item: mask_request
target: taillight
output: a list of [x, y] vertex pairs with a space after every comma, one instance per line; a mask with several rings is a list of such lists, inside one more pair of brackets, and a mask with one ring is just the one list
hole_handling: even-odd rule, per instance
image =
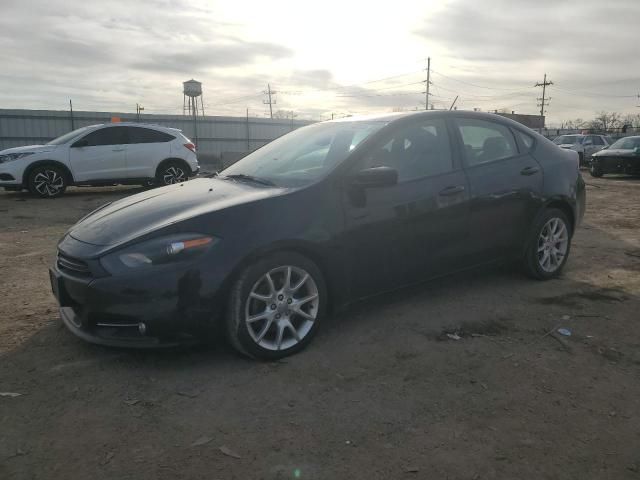
[[196, 145], [193, 143], [187, 143], [183, 145], [185, 146], [185, 147], [195, 153], [196, 151]]

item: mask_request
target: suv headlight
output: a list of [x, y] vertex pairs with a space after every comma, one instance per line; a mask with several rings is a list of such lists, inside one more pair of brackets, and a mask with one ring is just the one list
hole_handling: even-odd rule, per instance
[[155, 266], [178, 262], [184, 262], [192, 260], [208, 251], [219, 240], [214, 237], [197, 234], [176, 234], [145, 241], [108, 254], [100, 259], [101, 265], [112, 275], [148, 269]]
[[31, 155], [32, 155], [36, 152], [21, 152], [17, 153], [11, 153], [0, 155], [0, 163], [5, 163], [17, 160], [24, 157]]

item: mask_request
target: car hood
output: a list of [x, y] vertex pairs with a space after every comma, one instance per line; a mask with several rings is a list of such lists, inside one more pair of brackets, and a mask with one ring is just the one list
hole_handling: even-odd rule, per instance
[[635, 155], [634, 150], [626, 149], [612, 149], [608, 149], [601, 150], [597, 152], [592, 156], [631, 156]]
[[578, 148], [581, 146], [578, 144], [560, 144], [558, 145], [560, 148], [571, 149]]
[[49, 152], [56, 149], [58, 147], [55, 145], [31, 145], [27, 146], [23, 146], [11, 148], [0, 151], [0, 155], [3, 155], [13, 153], [21, 153], [25, 152], [42, 153]]
[[165, 227], [194, 217], [242, 204], [282, 194], [287, 189], [257, 186], [247, 183], [211, 178], [202, 178], [183, 183], [151, 190], [127, 197], [102, 207], [82, 219], [69, 230], [68, 234], [75, 239], [85, 243], [102, 246], [116, 246]]

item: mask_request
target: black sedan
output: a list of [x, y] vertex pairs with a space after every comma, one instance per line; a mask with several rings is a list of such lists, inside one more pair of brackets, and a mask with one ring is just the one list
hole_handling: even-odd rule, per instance
[[613, 173], [617, 173], [633, 175], [640, 175], [640, 136], [630, 136], [619, 139], [610, 146], [592, 155], [590, 160], [589, 167], [590, 174], [594, 177], [600, 177], [605, 174]]
[[274, 359], [297, 352], [310, 342], [328, 312], [358, 299], [456, 271], [504, 259], [516, 259], [530, 276], [543, 280], [557, 276], [567, 262], [572, 236], [584, 213], [585, 195], [576, 152], [558, 149], [553, 143], [519, 124], [489, 113], [431, 111], [338, 120], [306, 126], [267, 144], [217, 175], [134, 195], [99, 208], [75, 224], [59, 242], [57, 260], [49, 273], [64, 324], [76, 335], [91, 342], [117, 346], [160, 346], [201, 339], [211, 332], [224, 332], [236, 350], [255, 358]]

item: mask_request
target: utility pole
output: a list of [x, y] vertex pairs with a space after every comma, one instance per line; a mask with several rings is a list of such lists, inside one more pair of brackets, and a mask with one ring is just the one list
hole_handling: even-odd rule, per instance
[[140, 112], [143, 111], [144, 111], [144, 107], [137, 103], [136, 106], [136, 110], [137, 122], [140, 123]]
[[293, 109], [291, 112], [290, 110], [291, 120], [291, 124], [290, 131], [293, 131], [294, 127], [294, 117], [297, 117], [298, 115], [294, 113]]
[[246, 111], [246, 127], [247, 147], [247, 152], [251, 152], [250, 143], [250, 134], [249, 115], [249, 110], [247, 106]]
[[265, 90], [263, 93], [268, 96], [268, 100], [264, 100], [263, 103], [269, 105], [270, 117], [272, 119], [273, 119], [273, 115], [272, 106], [273, 105], [277, 103], [275, 99], [273, 101], [272, 99], [272, 95], [274, 95], [278, 92], [272, 91], [270, 87], [270, 84], [268, 84], [268, 88], [266, 92]]
[[427, 69], [426, 67], [427, 76], [426, 80], [423, 82], [426, 84], [425, 97], [425, 110], [429, 110], [430, 83], [431, 85], [430, 76], [430, 57], [428, 57], [427, 60]]
[[542, 87], [543, 89], [542, 94], [542, 98], [536, 99], [541, 102], [537, 105], [541, 107], [540, 112], [540, 117], [544, 117], [545, 106], [548, 106], [548, 102], [552, 97], [546, 98], [546, 87], [554, 84], [552, 81], [547, 81], [547, 76], [545, 72], [544, 79], [542, 83], [539, 82], [534, 85], [536, 87]]
[[69, 102], [70, 108], [70, 113], [71, 129], [72, 131], [75, 130], [74, 121], [73, 110], [72, 101], [70, 98]]

